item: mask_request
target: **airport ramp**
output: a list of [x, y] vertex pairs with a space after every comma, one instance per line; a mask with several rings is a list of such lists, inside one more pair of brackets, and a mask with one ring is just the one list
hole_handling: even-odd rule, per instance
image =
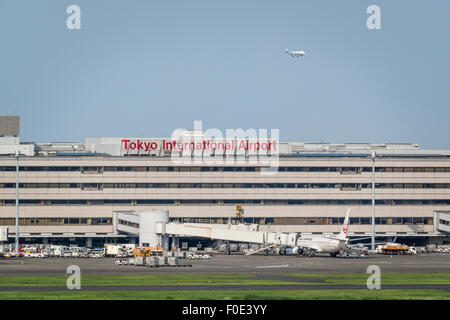
[[[218, 240], [260, 244], [274, 244], [295, 245], [296, 233], [289, 234], [277, 232], [259, 231], [258, 224], [212, 224], [190, 223], [179, 223], [171, 222], [169, 223], [158, 223], [159, 227], [155, 228], [155, 233], [162, 237], [164, 235], [182, 237], [194, 237]], [[126, 212], [116, 212], [114, 216], [114, 231], [132, 234], [139, 234], [140, 226], [142, 222], [139, 215], [133, 214]]]
[[244, 242], [262, 244], [276, 239], [276, 235], [275, 233], [247, 230], [241, 230], [237, 228], [227, 228], [227, 225], [220, 226], [201, 224], [186, 224], [168, 223], [166, 226], [166, 234], [171, 235], [190, 237], [198, 237], [205, 238], [238, 242]]

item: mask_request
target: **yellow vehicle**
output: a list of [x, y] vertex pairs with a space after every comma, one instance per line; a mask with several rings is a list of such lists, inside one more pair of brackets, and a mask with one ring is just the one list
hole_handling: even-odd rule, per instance
[[388, 243], [381, 248], [382, 253], [385, 254], [393, 255], [394, 254], [408, 254], [409, 252], [409, 247], [406, 245], [399, 244], [395, 243]]
[[242, 204], [241, 206], [240, 204], [236, 206], [236, 217], [238, 218], [242, 218], [244, 213], [244, 209], [242, 208]]
[[164, 248], [159, 246], [155, 246], [157, 247], [137, 247], [133, 249], [133, 255], [135, 258], [138, 257], [149, 257], [153, 255], [163, 254], [161, 253], [164, 252]]

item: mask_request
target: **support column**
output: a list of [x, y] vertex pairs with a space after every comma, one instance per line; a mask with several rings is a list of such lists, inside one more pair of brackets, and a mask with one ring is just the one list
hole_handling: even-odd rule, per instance
[[19, 251], [19, 235], [20, 237], [19, 228], [19, 151], [17, 150], [15, 155], [16, 161], [16, 196], [15, 203], [16, 209], [15, 230], [15, 252], [18, 253]]
[[174, 250], [174, 248], [178, 250], [179, 248], [179, 238], [175, 236], [170, 237], [172, 238], [171, 245], [171, 249]]
[[165, 235], [163, 236], [162, 237], [162, 245], [167, 252], [169, 249], [169, 237]]

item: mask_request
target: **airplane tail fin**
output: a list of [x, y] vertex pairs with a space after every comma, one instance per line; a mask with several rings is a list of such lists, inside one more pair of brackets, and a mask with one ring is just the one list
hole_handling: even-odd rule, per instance
[[284, 53], [286, 54], [290, 54], [290, 51], [286, 48], [285, 47]]
[[341, 231], [339, 235], [340, 238], [347, 238], [347, 233], [348, 229], [349, 219], [350, 209], [348, 209], [347, 212], [346, 217], [345, 217]]

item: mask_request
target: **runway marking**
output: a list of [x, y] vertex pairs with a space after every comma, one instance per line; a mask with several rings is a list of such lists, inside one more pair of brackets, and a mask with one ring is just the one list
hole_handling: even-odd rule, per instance
[[284, 265], [274, 265], [260, 266], [256, 266], [253, 268], [280, 268], [287, 267], [290, 265], [286, 264]]

